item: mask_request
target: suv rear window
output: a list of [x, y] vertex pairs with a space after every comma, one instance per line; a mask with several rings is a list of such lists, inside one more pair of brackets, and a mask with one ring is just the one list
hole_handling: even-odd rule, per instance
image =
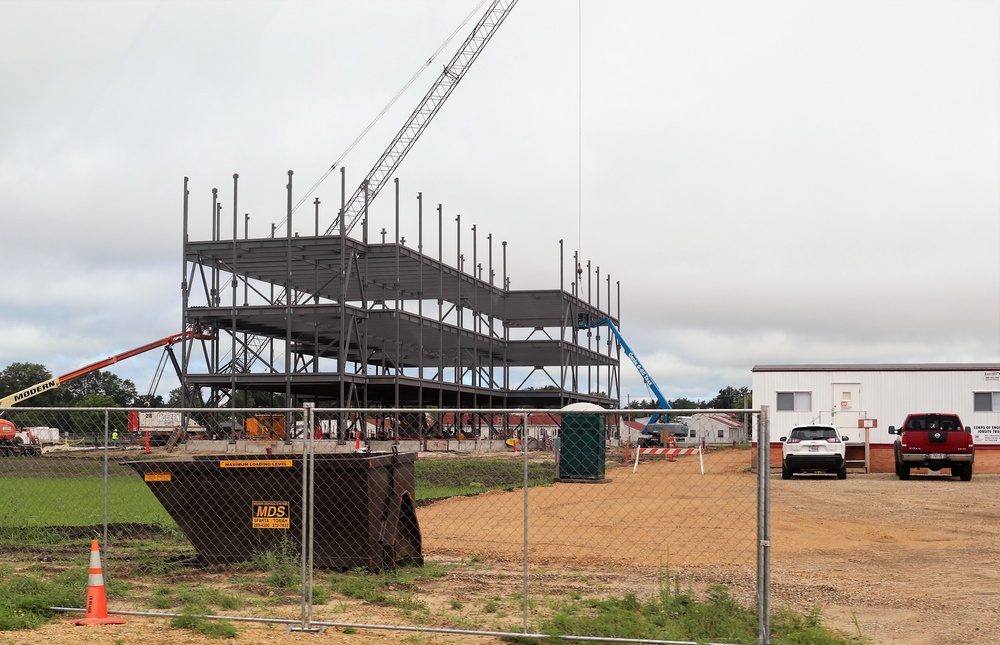
[[801, 440], [816, 440], [834, 438], [838, 437], [834, 428], [814, 427], [802, 428], [793, 429], [790, 434], [790, 438]]
[[958, 417], [950, 415], [924, 415], [920, 416], [911, 416], [905, 429], [912, 430], [963, 430]]

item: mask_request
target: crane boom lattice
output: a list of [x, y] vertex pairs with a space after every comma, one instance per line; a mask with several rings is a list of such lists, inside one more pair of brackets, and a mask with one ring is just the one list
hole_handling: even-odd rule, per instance
[[[368, 206], [394, 172], [408, 152], [450, 95], [515, 5], [518, 0], [493, 0], [472, 31], [446, 66], [377, 162], [350, 198], [332, 225], [324, 233], [330, 235], [337, 232], [343, 220], [345, 234], [350, 233], [366, 212]], [[227, 368], [236, 372], [248, 372], [268, 341], [265, 337], [247, 344], [250, 350], [247, 360], [242, 363], [234, 355]], [[278, 304], [284, 299], [294, 300], [283, 290], [273, 303]], [[300, 293], [293, 298], [297, 305], [304, 296]]]
[[518, 0], [494, 0], [457, 52], [444, 68], [434, 83], [361, 184], [347, 201], [342, 213], [326, 231], [327, 236], [334, 233], [343, 219], [345, 232], [349, 234], [364, 214], [367, 206], [374, 199], [419, 137], [461, 80]]

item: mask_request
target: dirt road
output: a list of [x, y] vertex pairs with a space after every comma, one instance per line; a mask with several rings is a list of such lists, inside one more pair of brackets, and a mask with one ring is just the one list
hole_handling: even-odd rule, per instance
[[[846, 481], [830, 476], [799, 476], [787, 481], [771, 476], [772, 607], [821, 608], [827, 623], [852, 634], [859, 630], [880, 645], [935, 645], [1000, 643], [1000, 510], [1000, 475], [976, 475], [971, 483], [937, 475], [917, 476], [905, 483], [888, 474], [850, 474]], [[668, 561], [670, 569], [703, 582], [722, 582], [749, 603], [753, 601], [756, 531], [756, 473], [750, 471], [745, 452], [707, 453], [703, 476], [694, 457], [669, 464], [660, 459], [642, 463], [634, 475], [629, 467], [608, 467], [609, 484], [563, 484], [530, 491], [528, 499], [530, 556], [533, 562], [589, 567], [624, 567], [632, 573], [621, 584], [656, 593], [657, 567]], [[453, 500], [421, 510], [420, 520], [428, 553], [467, 554], [472, 544], [493, 558], [520, 559], [523, 495], [520, 491]]]

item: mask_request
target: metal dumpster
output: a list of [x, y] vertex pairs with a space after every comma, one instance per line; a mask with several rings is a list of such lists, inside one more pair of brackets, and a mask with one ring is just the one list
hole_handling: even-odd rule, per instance
[[[251, 560], [257, 554], [278, 551], [298, 553], [301, 547], [304, 490], [301, 456], [228, 454], [131, 461], [125, 463], [135, 470], [197, 550], [199, 560], [209, 563], [231, 563]], [[345, 570], [359, 567], [380, 570], [406, 564], [423, 565], [421, 538], [413, 503], [415, 453], [390, 453], [316, 454], [314, 464], [313, 561], [316, 566]]]

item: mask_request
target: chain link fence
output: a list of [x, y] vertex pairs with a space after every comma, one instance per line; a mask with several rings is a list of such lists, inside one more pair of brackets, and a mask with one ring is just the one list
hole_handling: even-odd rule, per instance
[[[656, 595], [671, 585], [726, 585], [744, 604], [767, 608], [766, 515], [758, 503], [767, 478], [758, 477], [748, 439], [760, 423], [760, 411], [685, 411], [653, 438], [625, 411], [337, 410], [303, 409], [152, 410], [27, 408], [6, 410], [4, 416], [21, 430], [5, 443], [0, 465], [5, 500], [0, 511], [0, 538], [14, 554], [22, 549], [44, 557], [84, 558], [88, 540], [101, 539], [107, 579], [127, 584], [127, 597], [111, 599], [113, 609], [165, 616], [191, 610], [192, 587], [218, 590], [195, 598], [200, 614], [285, 622], [296, 630], [334, 626], [489, 634], [551, 633], [544, 606], [554, 597]], [[393, 574], [394, 593], [363, 591], [365, 581]], [[349, 610], [355, 602], [367, 603], [359, 614]]]

